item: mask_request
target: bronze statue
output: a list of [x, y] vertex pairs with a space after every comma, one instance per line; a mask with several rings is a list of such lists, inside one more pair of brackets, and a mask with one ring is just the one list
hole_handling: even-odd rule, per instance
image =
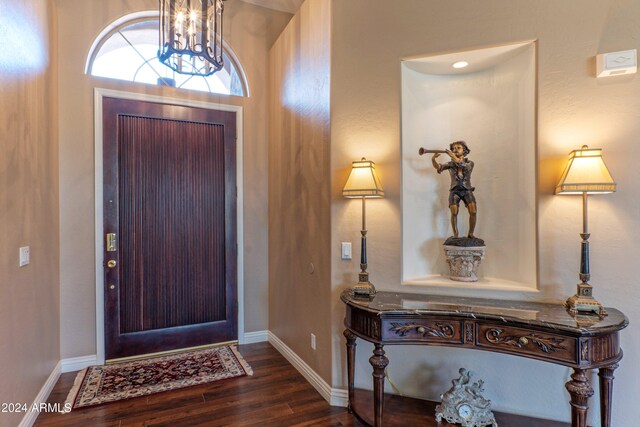
[[[469, 225], [468, 238], [474, 239], [474, 231], [476, 223], [477, 211], [476, 199], [473, 192], [475, 189], [471, 184], [471, 176], [475, 162], [469, 160], [466, 156], [471, 152], [464, 140], [451, 143], [448, 150], [428, 150], [421, 147], [418, 154], [433, 153], [432, 164], [439, 174], [448, 169], [451, 180], [449, 199], [449, 206], [451, 213], [451, 223], [453, 230], [453, 237], [458, 239], [458, 234], [457, 217], [459, 210], [460, 201], [463, 201], [469, 212]], [[451, 159], [448, 163], [438, 163], [436, 160], [442, 152], [448, 154]]]

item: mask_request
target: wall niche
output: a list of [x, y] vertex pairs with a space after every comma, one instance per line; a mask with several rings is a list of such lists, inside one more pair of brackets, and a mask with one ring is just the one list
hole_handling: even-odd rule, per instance
[[[537, 247], [536, 146], [536, 43], [535, 41], [407, 59], [401, 62], [402, 90], [402, 285], [457, 289], [477, 289], [522, 292], [536, 292], [538, 288]], [[452, 234], [448, 201], [450, 178], [446, 170], [440, 176], [432, 166], [431, 154], [418, 155], [419, 148], [444, 149], [457, 139], [466, 141], [471, 151], [468, 157], [475, 163], [472, 178], [478, 209], [475, 235], [486, 241], [486, 255], [479, 269], [479, 281], [470, 283], [449, 280], [443, 248], [443, 241]], [[457, 222], [461, 237], [468, 232], [468, 213], [462, 201]], [[456, 69], [451, 65], [460, 61], [468, 62], [468, 67]], [[450, 159], [445, 153], [436, 160], [443, 164]]]

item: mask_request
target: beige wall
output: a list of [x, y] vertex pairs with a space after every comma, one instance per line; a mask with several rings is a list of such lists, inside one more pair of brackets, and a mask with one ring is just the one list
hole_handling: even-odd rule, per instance
[[71, 0], [58, 0], [60, 69], [59, 90], [61, 95], [58, 106], [60, 114], [60, 183], [61, 331], [61, 352], [63, 358], [96, 354], [95, 303], [94, 184], [94, 140], [93, 91], [96, 87], [226, 104], [244, 106], [244, 246], [245, 332], [265, 330], [268, 323], [267, 286], [267, 65], [268, 49], [292, 15], [236, 1], [225, 4], [225, 37], [245, 69], [251, 93], [250, 98], [206, 94], [91, 77], [84, 74], [86, 57], [95, 37], [109, 24], [118, 18], [132, 12], [157, 9], [158, 3], [154, 0], [81, 1]]
[[[125, 13], [158, 8], [155, 0], [82, 1], [57, 0], [57, 23], [52, 2], [27, 0], [14, 7], [0, 0], [0, 23], [22, 37], [5, 40], [7, 47], [29, 40], [42, 46], [42, 57], [28, 57], [17, 69], [2, 50], [0, 58], [0, 230], [4, 238], [0, 250], [0, 340], [6, 344], [0, 353], [0, 402], [31, 402], [59, 358], [95, 354], [95, 308], [93, 88], [98, 87], [239, 105], [245, 107], [245, 331], [270, 329], [334, 387], [345, 386], [342, 322], [344, 309], [337, 295], [356, 280], [361, 204], [339, 197], [352, 161], [364, 156], [375, 161], [388, 197], [368, 203], [369, 267], [372, 281], [382, 290], [403, 290], [400, 282], [400, 58], [533, 39], [539, 39], [538, 119], [540, 299], [560, 300], [574, 293], [578, 264], [580, 200], [551, 196], [569, 151], [584, 143], [605, 148], [605, 159], [619, 185], [617, 194], [591, 198], [592, 281], [597, 299], [626, 313], [632, 324], [621, 336], [625, 357], [616, 373], [614, 425], [635, 425], [634, 411], [640, 342], [635, 325], [640, 318], [640, 293], [633, 264], [640, 247], [640, 202], [635, 185], [640, 179], [635, 160], [640, 154], [640, 81], [637, 76], [595, 80], [593, 58], [597, 53], [640, 48], [640, 4], [634, 0], [487, 0], [483, 2], [408, 0], [393, 3], [375, 0], [308, 0], [268, 55], [272, 42], [290, 16], [235, 1], [226, 6], [228, 40], [245, 67], [252, 93], [251, 99], [192, 93], [94, 78], [82, 74], [90, 43], [105, 26]], [[440, 348], [390, 348], [390, 375], [403, 393], [437, 399], [461, 365], [474, 370], [486, 381], [487, 394], [499, 410], [568, 420], [567, 398], [563, 385], [570, 371], [552, 365], [478, 352]], [[360, 344], [357, 375], [365, 383], [370, 379], [368, 346]], [[17, 249], [25, 244], [31, 246], [32, 262], [28, 267], [17, 268]], [[354, 261], [340, 261], [340, 241], [354, 242]], [[267, 88], [272, 90], [271, 142], [267, 149]], [[21, 416], [1, 414], [0, 425], [15, 425]], [[56, 88], [56, 25], [58, 29], [59, 80]], [[309, 333], [318, 336], [318, 351], [309, 349]], [[491, 207], [479, 203], [480, 215], [491, 215]], [[267, 58], [272, 58], [272, 78], [268, 81]], [[331, 124], [329, 120], [329, 79], [331, 83]]]
[[[271, 72], [269, 166], [269, 329], [329, 383], [331, 376], [330, 273], [330, 209], [329, 140], [330, 2], [326, 0], [307, 0], [274, 45], [270, 53]], [[311, 333], [317, 336], [316, 351], [312, 350], [310, 344]]]
[[[383, 290], [407, 290], [399, 284], [401, 263], [400, 180], [400, 61], [403, 57], [466, 49], [532, 39], [538, 39], [538, 117], [540, 293], [538, 299], [561, 300], [574, 293], [577, 280], [581, 210], [580, 198], [551, 195], [567, 158], [568, 152], [585, 144], [604, 148], [605, 160], [618, 184], [617, 194], [590, 198], [591, 264], [595, 296], [606, 305], [617, 307], [627, 314], [632, 325], [621, 335], [625, 356], [617, 373], [613, 425], [630, 426], [638, 424], [634, 409], [640, 368], [640, 343], [637, 323], [640, 319], [640, 290], [637, 282], [636, 255], [640, 250], [640, 201], [637, 188], [640, 172], [636, 165], [640, 149], [640, 76], [594, 79], [594, 56], [599, 53], [640, 48], [640, 2], [633, 0], [487, 0], [483, 2], [412, 0], [390, 3], [382, 0], [333, 1], [331, 96], [332, 256], [334, 364], [334, 386], [345, 386], [343, 339], [341, 335], [344, 309], [337, 301], [337, 291], [350, 285], [357, 270], [357, 261], [340, 261], [339, 241], [357, 241], [359, 205], [338, 198], [351, 161], [363, 156], [375, 161], [388, 197], [368, 204], [369, 269], [372, 281]], [[405, 347], [390, 350], [389, 374], [402, 392], [437, 399], [462, 365], [473, 370], [486, 381], [487, 394], [500, 410], [565, 420], [570, 417], [564, 385], [570, 370], [541, 363], [484, 353], [440, 348], [420, 349]], [[358, 376], [368, 383], [370, 375], [367, 346], [359, 346]], [[499, 207], [487, 205], [478, 200], [479, 215], [494, 216]], [[483, 236], [491, 248], [491, 236]], [[597, 424], [594, 410], [591, 424]]]
[[[59, 267], [58, 216], [58, 147], [55, 103], [56, 99], [56, 57], [50, 47], [55, 44], [55, 13], [53, 1], [26, 0], [18, 3], [0, 0], [0, 23], [3, 45], [0, 55], [0, 237], [0, 343], [0, 403], [23, 403], [30, 406], [59, 359]], [[0, 413], [0, 426], [16, 426], [25, 414], [17, 413]], [[21, 246], [30, 246], [31, 262], [20, 269], [18, 253]]]

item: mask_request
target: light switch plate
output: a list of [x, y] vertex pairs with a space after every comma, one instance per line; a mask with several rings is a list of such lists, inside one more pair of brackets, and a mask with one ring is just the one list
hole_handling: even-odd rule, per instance
[[20, 247], [19, 252], [19, 266], [22, 267], [28, 265], [30, 262], [30, 248], [31, 247], [28, 246], [24, 247]]
[[342, 242], [341, 245], [341, 259], [346, 260], [351, 260], [352, 258], [352, 243], [350, 242]]

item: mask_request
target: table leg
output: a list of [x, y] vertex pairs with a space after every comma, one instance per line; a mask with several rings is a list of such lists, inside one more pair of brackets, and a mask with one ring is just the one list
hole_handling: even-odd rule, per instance
[[388, 358], [385, 356], [385, 352], [382, 344], [375, 344], [373, 355], [369, 360], [369, 361], [373, 368], [373, 376], [374, 410], [374, 427], [382, 427], [384, 394], [384, 389], [385, 369], [389, 362]]
[[570, 394], [571, 399], [570, 399], [572, 418], [571, 427], [587, 427], [588, 398], [592, 396], [594, 392], [586, 375], [586, 371], [582, 369], [574, 368], [571, 377], [571, 381], [567, 382], [565, 386]]
[[355, 365], [356, 343], [356, 335], [352, 333], [348, 328], [343, 333], [346, 339], [347, 355], [347, 362], [348, 384], [348, 410], [351, 414], [352, 410], [352, 403], [354, 400], [354, 375]]
[[599, 377], [600, 399], [601, 427], [610, 427], [611, 423], [612, 395], [613, 393], [613, 378], [614, 380], [613, 372], [618, 368], [619, 364], [615, 363], [612, 365], [600, 368], [598, 373]]

